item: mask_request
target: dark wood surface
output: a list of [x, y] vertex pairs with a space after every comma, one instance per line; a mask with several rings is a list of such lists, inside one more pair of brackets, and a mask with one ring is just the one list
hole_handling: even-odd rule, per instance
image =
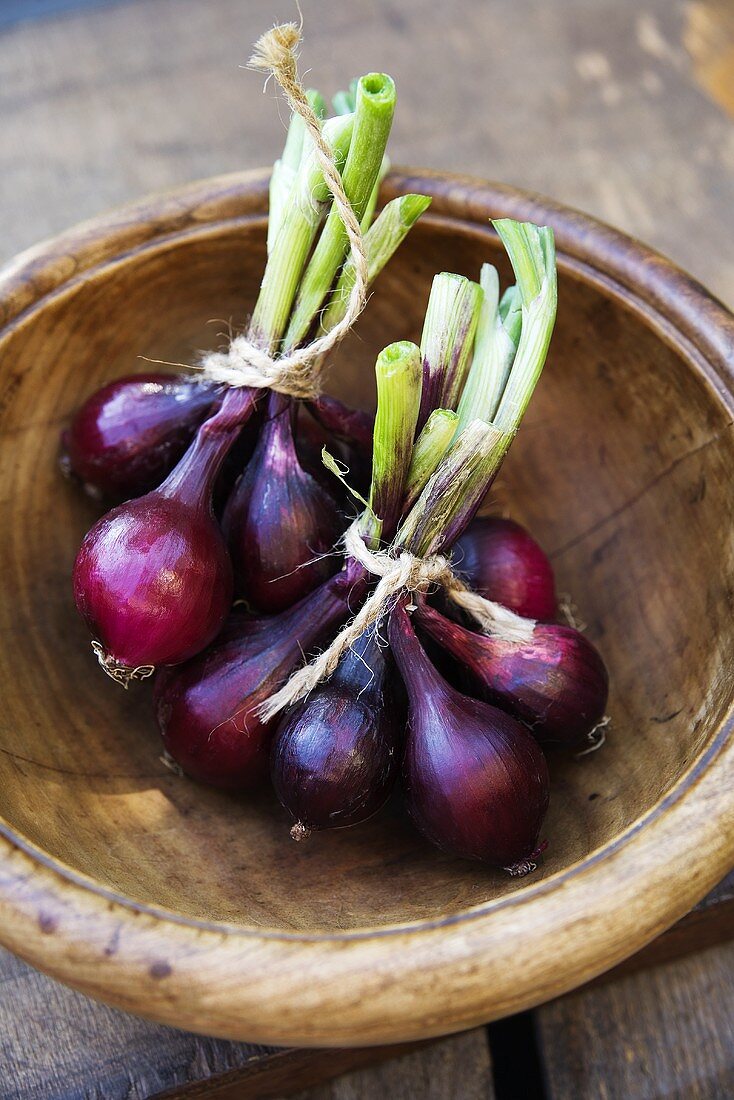
[[734, 945], [727, 945], [601, 987], [582, 991], [544, 1007], [536, 1014], [549, 1095], [560, 1100], [571, 1097], [638, 1098], [642, 1100], [657, 1100], [662, 1097], [690, 1100], [728, 1100], [734, 1093]]
[[[400, 86], [400, 104], [392, 147], [394, 160], [473, 172], [535, 189], [597, 215], [661, 248], [729, 302], [734, 301], [734, 149], [731, 9], [727, 1], [542, 0], [460, 0], [438, 7], [420, 1], [342, 4], [313, 0], [305, 9], [308, 61], [328, 91], [354, 71], [380, 66], [394, 73]], [[103, 208], [198, 176], [270, 162], [278, 149], [271, 96], [251, 96], [252, 76], [237, 70], [253, 38], [275, 18], [292, 14], [262, 0], [138, 0], [4, 27], [0, 36], [0, 259]], [[234, 1097], [281, 1095], [375, 1053], [277, 1052], [200, 1038], [145, 1023], [88, 1001], [30, 970], [3, 952], [0, 958], [0, 1096], [24, 1098], [149, 1097], [173, 1088], [173, 1094]], [[734, 1091], [732, 949], [722, 948], [613, 981], [548, 1006], [536, 1014], [548, 1096], [556, 1097], [729, 1097]], [[485, 1031], [476, 1031], [310, 1091], [308, 1100], [424, 1096], [490, 1096], [493, 1078]], [[625, 966], [665, 961], [727, 937], [733, 929], [731, 880], [713, 900]]]

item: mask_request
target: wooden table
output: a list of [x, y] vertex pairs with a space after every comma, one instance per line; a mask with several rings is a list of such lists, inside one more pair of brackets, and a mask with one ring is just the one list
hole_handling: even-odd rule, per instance
[[[464, 170], [529, 187], [596, 214], [665, 251], [727, 301], [734, 302], [734, 9], [731, 0], [460, 0], [440, 6], [428, 0], [311, 0], [306, 6], [306, 61], [325, 90], [333, 91], [352, 73], [382, 67], [395, 75], [401, 97], [391, 149], [395, 161]], [[206, 1039], [149, 1024], [90, 1002], [0, 952], [0, 1096], [9, 1100], [215, 1096], [223, 1100], [286, 1095], [366, 1062], [373, 1065], [299, 1094], [302, 1100], [507, 1097], [708, 1098], [734, 1096], [734, 946], [725, 942], [734, 931], [734, 878], [728, 879], [707, 904], [615, 975], [535, 1012], [396, 1056], [396, 1050], [331, 1052], [279, 1051]], [[256, 77], [238, 71], [254, 38], [277, 17], [292, 17], [292, 4], [234, 0], [5, 0], [0, 6], [0, 260], [88, 215], [141, 194], [202, 176], [273, 161], [280, 141], [272, 92], [259, 96]]]

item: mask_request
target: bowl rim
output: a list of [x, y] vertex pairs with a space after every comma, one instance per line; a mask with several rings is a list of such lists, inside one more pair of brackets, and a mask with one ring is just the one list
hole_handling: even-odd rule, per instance
[[[168, 1024], [236, 1039], [298, 1045], [363, 1045], [423, 1038], [474, 1025], [555, 997], [629, 956], [683, 915], [729, 870], [734, 860], [734, 839], [725, 828], [734, 813], [734, 716], [731, 711], [707, 746], [663, 798], [615, 838], [580, 861], [513, 894], [442, 917], [343, 932], [291, 932], [195, 919], [125, 897], [47, 855], [0, 820], [0, 941], [39, 968], [95, 997]], [[734, 415], [734, 317], [698, 283], [658, 253], [593, 218], [539, 196], [506, 185], [424, 169], [394, 169], [385, 183], [385, 199], [418, 190], [433, 197], [426, 221], [466, 225], [490, 234], [487, 218], [501, 216], [552, 223], [560, 265], [622, 301], [686, 357]], [[182, 234], [187, 236], [241, 219], [265, 219], [269, 169], [204, 180], [136, 202], [86, 222], [23, 253], [0, 270], [0, 341], [48, 299], [93, 276], [94, 272]], [[294, 989], [293, 967], [311, 980]]]

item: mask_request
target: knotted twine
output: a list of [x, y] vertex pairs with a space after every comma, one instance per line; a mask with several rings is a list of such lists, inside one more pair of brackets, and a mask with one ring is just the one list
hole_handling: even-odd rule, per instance
[[285, 708], [299, 701], [335, 671], [343, 655], [364, 632], [374, 626], [392, 610], [402, 595], [427, 591], [433, 584], [442, 587], [451, 601], [470, 614], [484, 633], [498, 635], [507, 641], [526, 642], [532, 637], [536, 622], [520, 616], [501, 605], [486, 599], [470, 589], [454, 574], [450, 559], [439, 554], [421, 558], [404, 549], [376, 551], [365, 546], [357, 520], [344, 533], [343, 542], [346, 555], [356, 560], [372, 575], [380, 577], [376, 587], [350, 622], [346, 624], [324, 651], [290, 677], [287, 683], [260, 706], [258, 713], [263, 720], [268, 721]]
[[208, 352], [199, 365], [204, 377], [227, 386], [271, 389], [298, 399], [313, 399], [320, 395], [320, 364], [351, 329], [366, 304], [368, 277], [367, 259], [362, 232], [345, 191], [332, 151], [323, 136], [320, 123], [309, 103], [297, 71], [298, 48], [301, 41], [301, 29], [292, 22], [275, 26], [259, 38], [247, 66], [272, 74], [281, 88], [292, 110], [301, 116], [313, 141], [320, 168], [346, 231], [355, 273], [355, 278], [344, 317], [328, 332], [309, 344], [278, 358], [273, 357], [243, 334], [234, 338], [225, 352]]

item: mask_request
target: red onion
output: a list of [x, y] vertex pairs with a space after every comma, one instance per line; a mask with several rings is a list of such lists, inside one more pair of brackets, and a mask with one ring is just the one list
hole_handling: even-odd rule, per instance
[[159, 485], [177, 463], [192, 440], [195, 430], [221, 395], [221, 389], [196, 379], [161, 373], [147, 373], [117, 379], [93, 393], [76, 412], [69, 428], [62, 435], [61, 465], [64, 472], [79, 478], [92, 496], [124, 500], [147, 492]]
[[374, 416], [365, 411], [351, 407], [331, 396], [323, 395], [305, 404], [309, 411], [328, 433], [352, 445], [363, 453], [371, 454], [373, 442]]
[[481, 595], [502, 605], [527, 618], [551, 621], [555, 617], [557, 604], [552, 566], [541, 548], [524, 528], [514, 521], [498, 517], [477, 517], [457, 542], [454, 558], [457, 570], [467, 579], [470, 586]]
[[526, 723], [539, 741], [558, 743], [566, 747], [579, 747], [594, 741], [593, 733], [604, 715], [608, 693], [608, 674], [602, 659], [592, 644], [578, 631], [569, 627], [552, 624], [536, 624], [530, 642], [507, 641], [497, 636], [478, 634], [464, 628], [421, 601], [416, 616], [419, 626], [467, 668], [477, 680], [485, 697], [506, 709]]
[[529, 862], [538, 850], [538, 837], [549, 801], [549, 777], [543, 753], [526, 728], [503, 711], [457, 692], [438, 674], [419, 642], [402, 603], [390, 615], [389, 640], [409, 695], [409, 717], [404, 769], [407, 805], [415, 823], [428, 839], [449, 853], [504, 867], [516, 875], [530, 869]]
[[229, 790], [244, 790], [256, 784], [266, 772], [271, 736], [279, 718], [264, 723], [256, 710], [301, 662], [303, 654], [348, 617], [350, 597], [358, 597], [362, 571], [347, 568], [291, 609], [275, 617], [255, 618], [235, 613], [229, 619], [220, 639], [211, 647], [181, 667], [160, 670], [155, 683], [155, 712], [166, 750], [190, 777]]
[[269, 403], [269, 419], [264, 423], [253, 457], [231, 496], [224, 513], [223, 525], [234, 567], [237, 592], [253, 607], [275, 613], [291, 606], [333, 573], [339, 564], [339, 558], [331, 553], [344, 526], [334, 499], [299, 463], [293, 437], [293, 402], [279, 394], [272, 392]]
[[225, 543], [212, 511], [212, 488], [221, 464], [255, 403], [250, 390], [229, 390], [220, 410], [201, 426], [189, 450], [159, 489], [121, 505], [102, 517], [86, 535], [75, 562], [73, 581], [77, 607], [101, 649], [100, 662], [113, 677], [127, 682], [132, 671], [151, 666], [180, 663], [201, 650], [217, 635], [232, 600], [232, 571]]
[[290, 833], [299, 840], [314, 829], [327, 829], [354, 825], [370, 818], [384, 805], [394, 784], [399, 764], [400, 727], [394, 699], [388, 683], [389, 667], [373, 630], [355, 642], [327, 683], [316, 686], [307, 699], [286, 716], [277, 733], [271, 755], [271, 775], [277, 796], [297, 822]]

